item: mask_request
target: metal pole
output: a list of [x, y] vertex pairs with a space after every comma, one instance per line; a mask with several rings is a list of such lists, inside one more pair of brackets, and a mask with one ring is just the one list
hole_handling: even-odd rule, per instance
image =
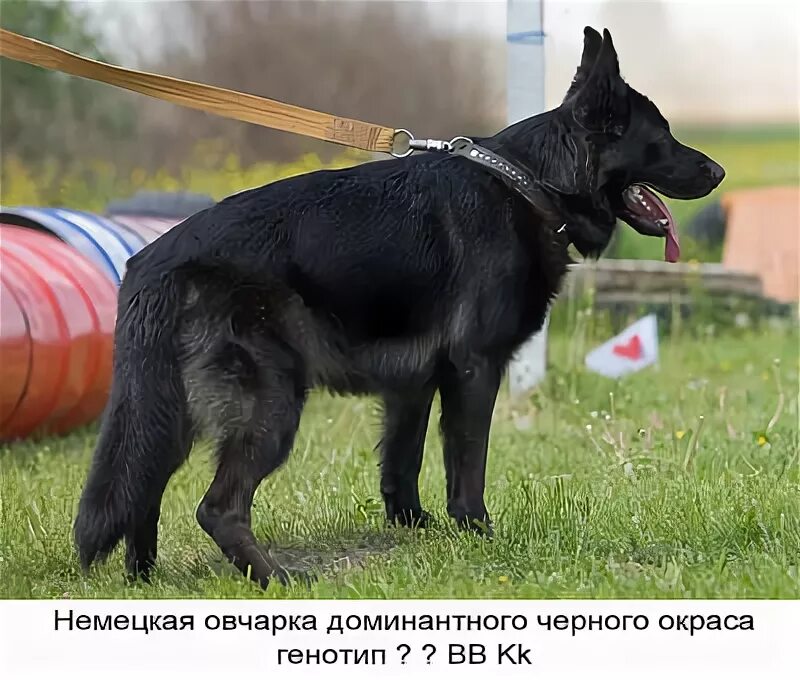
[[[543, 0], [507, 0], [507, 115], [509, 124], [544, 111], [544, 51]], [[541, 382], [545, 377], [547, 348], [547, 319], [543, 329], [527, 341], [518, 351], [510, 366], [509, 373], [510, 389], [512, 396], [523, 394]]]

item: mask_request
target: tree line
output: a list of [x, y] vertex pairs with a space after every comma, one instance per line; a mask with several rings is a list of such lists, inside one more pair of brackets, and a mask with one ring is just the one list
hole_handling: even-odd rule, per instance
[[[345, 116], [410, 128], [424, 136], [491, 133], [504, 123], [505, 62], [502, 43], [482, 35], [445, 31], [431, 22], [423, 3], [229, 0], [225, 2], [140, 3], [135, 11], [148, 13], [150, 29], [127, 16], [126, 35], [139, 46], [135, 67], [253, 93]], [[4, 157], [11, 154], [29, 164], [75, 163], [87, 158], [112, 161], [122, 169], [137, 167], [149, 172], [182, 166], [199, 140], [224, 140], [224, 147], [244, 162], [288, 161], [310, 151], [324, 158], [338, 152], [336, 146], [200, 113], [99, 84], [7, 60], [0, 60], [0, 139]], [[90, 8], [62, 0], [3, 0], [1, 26], [111, 63], [122, 63], [109, 31], [104, 31]], [[115, 22], [113, 6], [104, 20]]]

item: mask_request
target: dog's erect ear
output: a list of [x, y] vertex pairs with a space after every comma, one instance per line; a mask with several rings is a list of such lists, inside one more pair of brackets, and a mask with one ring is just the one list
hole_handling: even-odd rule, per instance
[[594, 29], [587, 25], [584, 30], [584, 44], [581, 62], [577, 70], [570, 87], [565, 97], [565, 100], [580, 90], [586, 82], [596, 61], [603, 42], [602, 36]]
[[591, 132], [621, 134], [627, 126], [629, 113], [626, 93], [627, 87], [620, 74], [618, 60], [611, 36], [607, 29], [604, 29], [602, 44], [591, 72], [583, 86], [575, 97], [573, 105], [573, 117], [580, 126]]

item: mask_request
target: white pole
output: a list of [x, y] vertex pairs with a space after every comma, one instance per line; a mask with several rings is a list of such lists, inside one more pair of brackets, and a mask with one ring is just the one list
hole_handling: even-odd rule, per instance
[[[507, 115], [509, 124], [544, 111], [544, 67], [543, 0], [507, 0]], [[510, 366], [509, 373], [509, 383], [512, 396], [523, 394], [533, 388], [544, 379], [546, 368], [547, 344], [547, 319], [543, 329], [527, 341], [518, 351]]]

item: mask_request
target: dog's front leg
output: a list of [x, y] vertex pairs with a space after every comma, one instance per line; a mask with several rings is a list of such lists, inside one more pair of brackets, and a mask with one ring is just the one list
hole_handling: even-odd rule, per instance
[[493, 410], [502, 375], [502, 367], [487, 359], [473, 357], [462, 365], [452, 365], [445, 371], [440, 383], [442, 414], [440, 423], [444, 440], [444, 455], [447, 477], [448, 513], [457, 520], [460, 526], [492, 535], [491, 521], [484, 503], [485, 474], [489, 434]]
[[418, 486], [418, 479], [423, 458], [424, 445], [432, 400], [435, 390], [434, 386], [427, 386], [421, 390], [408, 393], [384, 395], [385, 422], [381, 447], [381, 488], [388, 520], [406, 526], [423, 527], [427, 524], [428, 516], [421, 507]]

